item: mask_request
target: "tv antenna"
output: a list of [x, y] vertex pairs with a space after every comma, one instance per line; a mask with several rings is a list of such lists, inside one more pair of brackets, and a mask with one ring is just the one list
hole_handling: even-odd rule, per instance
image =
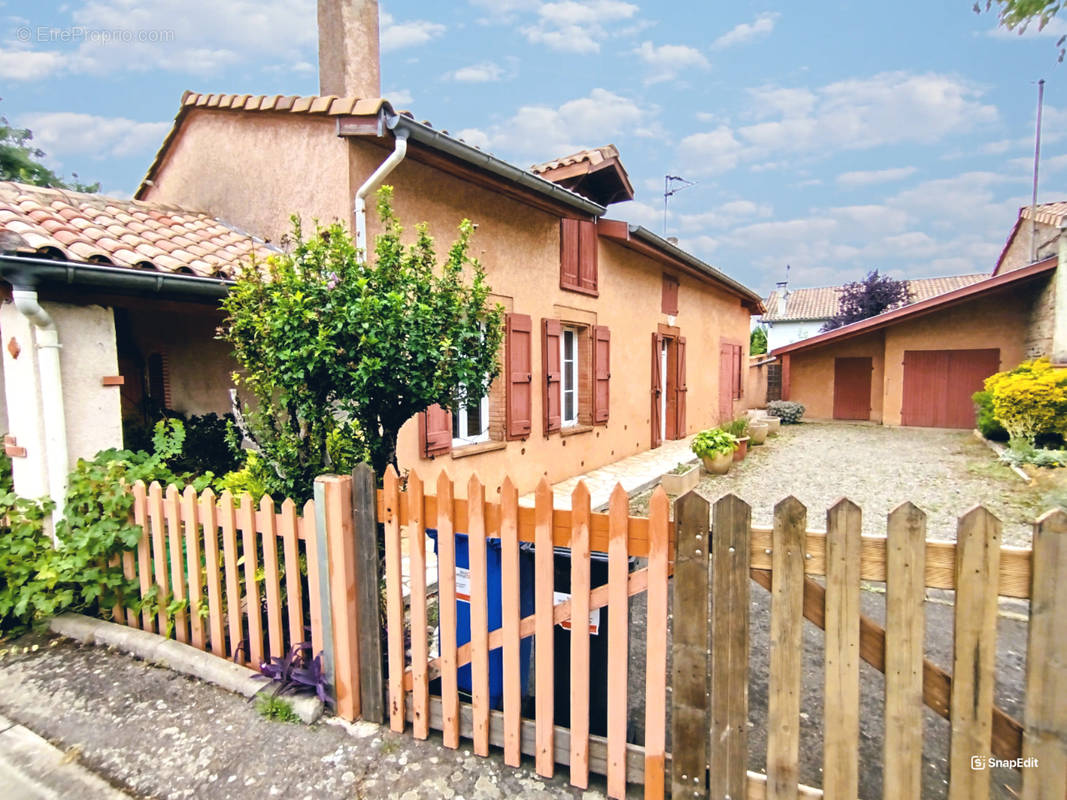
[[681, 177], [669, 175], [665, 175], [664, 192], [664, 209], [663, 234], [665, 238], [668, 230], [668, 199], [679, 192], [698, 184]]

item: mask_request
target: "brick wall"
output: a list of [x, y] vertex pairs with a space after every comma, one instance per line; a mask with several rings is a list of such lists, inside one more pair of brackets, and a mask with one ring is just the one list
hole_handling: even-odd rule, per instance
[[[1045, 356], [1051, 356], [1052, 352], [1055, 315], [1055, 273], [1039, 282], [1037, 286], [1031, 289], [1033, 299], [1026, 330], [1026, 336], [1024, 344], [1025, 358], [1030, 359]], [[1015, 365], [1004, 365], [1009, 369]]]

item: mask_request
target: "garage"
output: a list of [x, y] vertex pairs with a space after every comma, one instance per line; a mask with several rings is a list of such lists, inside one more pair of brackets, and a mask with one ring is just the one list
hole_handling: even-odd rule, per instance
[[999, 371], [1000, 349], [961, 349], [956, 350], [905, 350], [903, 362], [903, 390], [901, 423], [906, 426], [954, 428], [973, 428], [975, 421], [974, 407], [971, 395], [983, 388], [984, 379]]

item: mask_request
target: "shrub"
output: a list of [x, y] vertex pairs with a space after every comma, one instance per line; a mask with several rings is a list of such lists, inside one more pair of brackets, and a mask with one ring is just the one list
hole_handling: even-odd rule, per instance
[[797, 424], [806, 410], [804, 405], [798, 402], [777, 400], [769, 402], [767, 408], [767, 412], [768, 416], [777, 417], [781, 419], [782, 424]]
[[1000, 460], [1011, 465], [1030, 464], [1037, 467], [1048, 468], [1058, 468], [1067, 466], [1067, 450], [1046, 450], [1036, 448], [1024, 439], [1011, 440], [1010, 446], [999, 455]]
[[744, 417], [733, 420], [722, 425], [721, 428], [732, 434], [735, 437], [739, 439], [748, 435], [749, 425], [749, 420]]
[[759, 355], [766, 354], [768, 345], [766, 328], [762, 326], [758, 326], [750, 333], [750, 355]]
[[986, 439], [994, 441], [1007, 441], [1009, 437], [1008, 433], [996, 418], [993, 408], [992, 392], [982, 390], [974, 393], [971, 398], [975, 404], [976, 416], [976, 426], [979, 431]]
[[1067, 369], [1052, 367], [1048, 359], [1043, 358], [1024, 362], [1012, 370], [995, 374], [985, 380], [985, 388], [992, 396], [993, 413], [1012, 439], [1021, 439], [1033, 444], [1038, 435], [1046, 433], [1067, 434]]
[[214, 413], [202, 415], [193, 415], [184, 421], [186, 436], [180, 457], [171, 465], [177, 470], [202, 475], [209, 472], [218, 476], [242, 468], [243, 454], [239, 448], [240, 442], [231, 413], [221, 417]]
[[714, 457], [721, 454], [735, 451], [739, 447], [737, 438], [729, 432], [721, 428], [703, 430], [695, 436], [691, 445], [692, 452], [699, 457]]

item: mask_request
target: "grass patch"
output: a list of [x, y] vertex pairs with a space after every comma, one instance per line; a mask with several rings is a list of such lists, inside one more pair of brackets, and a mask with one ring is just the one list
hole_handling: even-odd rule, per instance
[[263, 716], [271, 720], [279, 722], [298, 722], [299, 718], [288, 701], [272, 694], [258, 694], [255, 703], [256, 710]]

